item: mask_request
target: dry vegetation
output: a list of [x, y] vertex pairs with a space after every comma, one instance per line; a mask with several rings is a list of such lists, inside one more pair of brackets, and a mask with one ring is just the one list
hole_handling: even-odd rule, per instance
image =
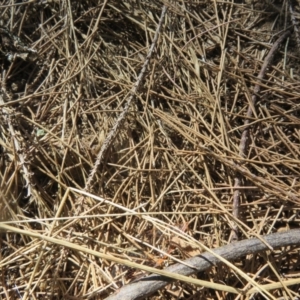
[[[299, 61], [300, 38], [297, 17], [300, 12], [298, 0], [290, 1], [217, 1], [140, 1], [136, 0], [70, 1], [1, 1], [0, 14], [0, 62], [1, 66], [0, 131], [1, 278], [0, 299], [104, 299], [128, 283], [148, 274], [154, 267], [160, 275], [166, 267], [208, 250], [231, 244], [233, 252], [239, 249], [239, 241], [279, 232], [286, 238], [284, 245], [293, 244], [288, 234], [292, 228], [299, 228], [300, 166], [299, 162], [300, 128], [299, 110], [300, 106]], [[235, 260], [204, 269], [188, 278], [182, 278], [156, 291], [149, 299], [296, 299], [299, 295], [300, 274], [299, 261], [299, 243], [293, 245], [244, 255]], [[15, 42], [16, 35], [24, 42], [21, 48]], [[168, 9], [165, 16], [160, 17], [165, 3]], [[146, 63], [145, 73], [140, 73]]]

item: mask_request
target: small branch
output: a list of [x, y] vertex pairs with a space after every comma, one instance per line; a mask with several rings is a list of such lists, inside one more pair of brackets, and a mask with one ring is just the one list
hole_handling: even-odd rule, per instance
[[119, 116], [116, 122], [106, 138], [98, 154], [96, 161], [92, 170], [91, 171], [86, 183], [84, 190], [87, 191], [91, 191], [94, 178], [98, 168], [100, 165], [107, 151], [112, 144], [119, 130], [122, 126], [128, 113], [131, 104], [135, 96], [138, 92], [140, 88], [146, 73], [146, 70], [150, 62], [150, 60], [154, 51], [155, 46], [157, 42], [164, 18], [168, 8], [164, 5], [154, 38], [144, 63], [141, 71], [132, 89], [129, 97], [124, 107], [123, 112]]
[[300, 48], [300, 34], [299, 29], [298, 27], [299, 23], [296, 19], [293, 7], [291, 1], [292, 0], [289, 0], [288, 3], [291, 19], [294, 29], [294, 31], [296, 38], [296, 42], [298, 47], [298, 51]]
[[[171, 282], [171, 279], [158, 275], [151, 275], [141, 279], [138, 281], [124, 286], [114, 294], [108, 297], [106, 300], [131, 300], [144, 299]], [[248, 239], [227, 245], [214, 250], [213, 252], [221, 256], [228, 261], [238, 260], [247, 255], [251, 254], [255, 254], [269, 249], [268, 247], [258, 239], [254, 239]], [[185, 260], [185, 264], [175, 264], [165, 269], [166, 271], [187, 276], [189, 276], [205, 270], [212, 266], [218, 265], [222, 262], [212, 254], [207, 252], [189, 259]], [[262, 238], [273, 248], [285, 247], [293, 245], [300, 245], [300, 229], [296, 229], [285, 232], [277, 233], [265, 236]], [[187, 265], [193, 266], [193, 268], [188, 267]]]
[[228, 159], [224, 156], [215, 153], [209, 149], [203, 147], [201, 150], [206, 151], [210, 155], [214, 157], [227, 166], [233, 170], [240, 173], [243, 176], [254, 182], [257, 187], [263, 188], [266, 192], [271, 193], [276, 193], [278, 197], [281, 197], [285, 199], [288, 199], [297, 204], [299, 203], [299, 195], [294, 193], [290, 190], [286, 190], [282, 187], [279, 185], [264, 179], [263, 177], [257, 176], [250, 172], [248, 169], [233, 161]]
[[[240, 143], [239, 150], [239, 155], [244, 158], [247, 157], [247, 154], [250, 137], [250, 124], [253, 113], [252, 107], [254, 108], [257, 100], [257, 96], [260, 91], [260, 85], [265, 75], [266, 71], [268, 67], [272, 62], [275, 54], [280, 45], [291, 33], [290, 31], [286, 31], [285, 33], [281, 35], [273, 45], [265, 59], [259, 74], [257, 78], [257, 83], [254, 88], [252, 98], [247, 110], [246, 119], [244, 123], [244, 127]], [[240, 195], [240, 190], [239, 188], [242, 184], [242, 179], [240, 176], [236, 176], [234, 180], [235, 182], [234, 188], [235, 188], [233, 199], [233, 216], [239, 219]], [[233, 227], [231, 240], [238, 240], [238, 226], [234, 225]]]

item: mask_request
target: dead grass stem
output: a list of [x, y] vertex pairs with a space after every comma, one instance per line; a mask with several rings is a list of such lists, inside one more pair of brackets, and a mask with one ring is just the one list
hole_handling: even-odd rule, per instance
[[[147, 299], [289, 299], [299, 297], [299, 243], [294, 240], [299, 234], [299, 144], [299, 42], [298, 23], [299, 6], [296, 1], [116, 1], [0, 1], [0, 53], [1, 75], [0, 106], [0, 225], [1, 231], [0, 274], [1, 278], [0, 299], [104, 299], [117, 296], [137, 286], [147, 291]], [[196, 265], [202, 254], [217, 264]], [[145, 285], [153, 276], [160, 282], [150, 288]], [[231, 243], [233, 234], [238, 232], [240, 244]], [[248, 252], [239, 252], [239, 244], [248, 247]], [[249, 246], [260, 245], [257, 252]], [[128, 295], [132, 299], [142, 294]], [[221, 251], [231, 249], [228, 255]]]

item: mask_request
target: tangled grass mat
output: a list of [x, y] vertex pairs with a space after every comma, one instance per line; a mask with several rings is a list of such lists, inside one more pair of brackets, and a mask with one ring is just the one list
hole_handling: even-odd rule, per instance
[[112, 0], [94, 1], [0, 1], [0, 54], [1, 76], [0, 105], [0, 213], [1, 245], [0, 274], [1, 278], [0, 299], [147, 299], [298, 299], [300, 282], [299, 249], [300, 144], [299, 23], [300, 4], [298, 0], [275, 1], [217, 1], [157, 1]]

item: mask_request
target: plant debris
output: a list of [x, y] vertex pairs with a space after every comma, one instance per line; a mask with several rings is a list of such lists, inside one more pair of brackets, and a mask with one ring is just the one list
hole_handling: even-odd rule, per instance
[[[268, 249], [208, 268], [190, 276], [191, 281], [177, 279], [154, 293], [149, 299], [259, 299], [265, 295], [272, 299], [294, 299], [299, 296], [299, 249], [297, 245], [274, 249], [261, 237], [299, 227], [300, 167], [300, 111], [298, 1], [157, 1], [2, 1], [0, 8], [0, 60], [1, 70], [0, 111], [0, 177], [1, 279], [0, 298], [8, 299], [104, 299], [118, 292], [124, 285], [136, 282], [151, 272], [161, 275], [166, 267], [180, 263], [187, 267], [189, 257], [228, 245], [236, 240], [259, 239]], [[210, 284], [198, 286], [197, 279]]]

